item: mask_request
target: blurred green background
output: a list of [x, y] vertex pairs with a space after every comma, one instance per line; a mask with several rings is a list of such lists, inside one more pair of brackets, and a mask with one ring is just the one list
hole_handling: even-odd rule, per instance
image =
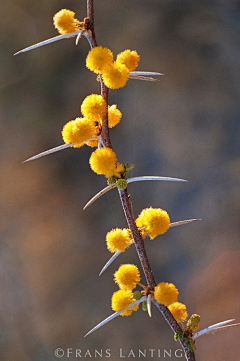
[[[55, 361], [54, 350], [59, 347], [66, 353], [62, 360], [74, 360], [74, 356], [67, 357], [66, 348], [81, 349], [83, 355], [89, 348], [94, 358], [94, 350], [111, 349], [111, 361], [119, 360], [119, 349], [123, 348], [126, 355], [129, 350], [150, 349], [172, 350], [171, 360], [179, 360], [172, 354], [180, 347], [173, 339], [173, 334], [156, 308], [151, 319], [141, 309], [130, 317], [119, 317], [87, 338], [83, 335], [111, 313], [110, 301], [112, 293], [117, 290], [112, 275], [121, 263], [130, 262], [140, 265], [133, 246], [118, 258], [99, 279], [98, 273], [110, 256], [105, 245], [105, 235], [111, 228], [127, 227], [116, 191], [106, 194], [87, 210], [81, 210], [86, 202], [107, 183], [103, 177], [97, 176], [89, 169], [88, 160], [93, 148], [69, 149], [29, 163], [21, 164], [26, 158], [61, 144], [61, 129], [66, 122], [79, 116], [81, 101], [89, 94], [99, 92], [99, 85], [94, 74], [87, 70], [84, 64], [89, 47], [84, 37], [76, 47], [73, 39], [64, 40], [14, 57], [13, 52], [58, 34], [52, 24], [52, 16], [63, 7], [76, 11], [76, 17], [81, 21], [86, 15], [86, 1], [64, 0], [40, 1], [10, 0], [1, 3], [0, 26], [0, 88], [0, 152], [1, 158], [0, 191], [1, 206], [0, 223], [0, 360], [5, 361]], [[136, 216], [144, 208], [151, 206], [167, 209], [172, 221], [201, 217], [201, 222], [174, 228], [146, 245], [157, 282], [173, 282], [180, 291], [179, 300], [187, 305], [189, 314], [196, 313], [201, 314], [201, 328], [231, 318], [240, 319], [240, 120], [239, 96], [240, 92], [240, 1], [230, 0], [184, 0], [116, 1], [102, 0], [95, 3], [95, 29], [99, 45], [110, 47], [115, 55], [128, 48], [137, 50], [141, 57], [138, 70], [159, 71], [165, 74], [160, 83], [129, 80], [126, 87], [110, 93], [110, 104], [116, 103], [123, 114], [122, 122], [111, 131], [112, 143], [120, 161], [136, 164], [130, 175], [161, 175], [187, 179], [189, 183], [145, 182], [130, 184], [129, 189]], [[203, 337], [197, 342], [196, 361], [239, 360], [239, 327]]]

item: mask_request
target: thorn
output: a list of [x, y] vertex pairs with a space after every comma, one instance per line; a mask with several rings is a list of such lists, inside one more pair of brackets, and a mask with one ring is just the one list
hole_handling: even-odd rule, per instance
[[152, 317], [151, 310], [151, 295], [150, 293], [147, 297], [147, 309], [149, 317]]
[[201, 221], [201, 219], [188, 219], [190, 220], [185, 220], [172, 223], [170, 223], [170, 227], [173, 227], [186, 224], [191, 223], [195, 221]]
[[64, 144], [50, 149], [46, 151], [40, 153], [32, 157], [31, 157], [21, 163], [23, 163], [28, 162], [45, 156], [51, 154], [55, 152], [57, 152], [70, 147], [74, 145], [74, 143], [69, 143], [71, 144]]
[[227, 329], [234, 326], [239, 326], [240, 324], [240, 323], [233, 324], [231, 325], [226, 325], [229, 323], [235, 321], [235, 319], [230, 319], [210, 326], [194, 334], [192, 338], [194, 340], [203, 335], [226, 329]]
[[75, 44], [78, 45], [79, 41], [81, 38], [84, 31], [83, 29], [78, 35], [77, 35]]
[[[140, 177], [133, 177], [125, 180], [129, 183], [140, 181], [172, 181], [187, 182], [186, 180], [182, 179], [169, 177], [151, 176], [144, 176]], [[116, 187], [116, 184], [115, 184], [107, 186], [103, 189], [93, 197], [90, 200], [84, 207], [83, 210], [84, 210], [93, 203], [104, 194], [108, 192], [110, 190]]]
[[126, 308], [118, 312], [116, 312], [108, 317], [97, 325], [87, 333], [84, 337], [88, 336], [90, 334], [96, 330], [100, 328], [107, 323], [113, 319], [117, 317], [122, 313], [136, 305], [143, 302], [147, 300], [147, 297], [145, 296], [138, 300], [132, 303]]
[[84, 207], [83, 210], [84, 210], [90, 205], [93, 203], [104, 194], [108, 192], [110, 190], [116, 187], [116, 184], [111, 184], [113, 185], [110, 185], [106, 187], [99, 192], [93, 197], [90, 200]]
[[122, 252], [121, 251], [117, 251], [107, 262], [100, 272], [99, 275], [100, 277], [102, 274], [111, 264]]
[[29, 51], [45, 45], [61, 40], [67, 38], [73, 37], [79, 34], [79, 32], [82, 32], [82, 30], [81, 30], [70, 33], [61, 35], [59, 35], [48, 39], [38, 43], [30, 46], [19, 51], [14, 54], [14, 56], [24, 52], [28, 52]]

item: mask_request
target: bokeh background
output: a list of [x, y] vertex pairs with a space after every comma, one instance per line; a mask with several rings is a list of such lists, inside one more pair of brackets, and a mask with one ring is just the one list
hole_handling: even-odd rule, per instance
[[[52, 15], [62, 8], [70, 8], [81, 21], [86, 15], [86, 1], [64, 0], [39, 1], [9, 0], [1, 3], [0, 26], [0, 125], [0, 200], [0, 360], [5, 361], [55, 361], [54, 350], [60, 346], [66, 355], [61, 360], [76, 359], [72, 354], [67, 358], [66, 348], [81, 349], [83, 358], [88, 349], [94, 359], [94, 349], [102, 350], [105, 359], [107, 348], [111, 350], [111, 361], [119, 360], [119, 348], [126, 356], [131, 348], [137, 354], [139, 349], [173, 350], [171, 360], [177, 360], [173, 352], [180, 347], [173, 339], [173, 334], [158, 311], [154, 309], [152, 319], [140, 310], [127, 318], [119, 317], [87, 338], [83, 335], [111, 313], [110, 301], [112, 293], [117, 290], [112, 275], [121, 263], [130, 262], [140, 265], [133, 246], [118, 258], [99, 279], [98, 273], [110, 256], [105, 245], [105, 235], [111, 228], [127, 226], [116, 191], [106, 194], [87, 210], [82, 210], [86, 202], [106, 184], [105, 179], [91, 172], [88, 163], [92, 148], [69, 149], [29, 163], [21, 162], [40, 152], [61, 144], [61, 129], [66, 122], [80, 115], [79, 107], [85, 96], [100, 91], [95, 75], [85, 68], [84, 61], [89, 48], [86, 39], [82, 38], [77, 48], [72, 38], [13, 57], [14, 52], [57, 34], [52, 25]], [[173, 282], [180, 291], [179, 300], [187, 305], [189, 314], [196, 313], [201, 314], [201, 328], [231, 318], [240, 319], [240, 110], [239, 102], [240, 90], [240, 6], [237, 0], [186, 0], [114, 1], [96, 1], [95, 10], [96, 33], [99, 45], [110, 47], [115, 55], [128, 48], [137, 50], [141, 56], [139, 70], [159, 71], [165, 74], [160, 83], [129, 80], [126, 87], [110, 93], [110, 104], [117, 103], [123, 114], [122, 122], [111, 131], [112, 142], [120, 161], [136, 164], [130, 175], [158, 175], [185, 178], [189, 183], [151, 182], [130, 184], [129, 189], [136, 216], [146, 206], [160, 207], [168, 211], [172, 221], [201, 217], [201, 221], [175, 228], [146, 245], [157, 282]], [[239, 327], [198, 339], [196, 355], [198, 361], [240, 361]]]

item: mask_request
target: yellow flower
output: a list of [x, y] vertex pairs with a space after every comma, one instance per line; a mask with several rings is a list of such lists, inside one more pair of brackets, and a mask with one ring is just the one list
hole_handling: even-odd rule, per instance
[[136, 265], [130, 264], [124, 264], [119, 267], [119, 269], [114, 273], [114, 277], [115, 283], [117, 283], [120, 289], [129, 290], [133, 290], [140, 281], [140, 273]]
[[95, 136], [96, 136], [96, 131], [95, 122], [85, 118], [77, 118], [74, 120], [72, 120], [65, 124], [62, 130], [62, 135], [64, 142], [68, 144], [72, 143], [76, 144], [72, 146], [76, 148], [77, 148], [82, 146], [86, 140], [87, 140]]
[[[131, 291], [127, 290], [119, 290], [113, 294], [112, 297], [112, 309], [116, 312], [118, 312], [125, 309], [126, 308], [132, 303], [136, 301], [136, 299], [134, 299], [133, 294]], [[121, 314], [121, 316], [129, 316], [131, 315], [133, 311], [137, 311], [139, 305], [138, 304], [134, 306]]]
[[120, 110], [118, 109], [117, 108], [115, 104], [111, 106], [108, 106], [108, 124], [109, 128], [112, 128], [119, 123], [122, 116], [122, 114]]
[[140, 59], [140, 57], [136, 51], [131, 51], [128, 49], [118, 54], [117, 57], [116, 61], [126, 66], [130, 72], [135, 70], [138, 65], [138, 63]]
[[130, 230], [125, 228], [123, 229], [115, 228], [117, 229], [113, 229], [107, 233], [106, 237], [106, 241], [108, 250], [112, 253], [116, 253], [118, 251], [124, 252], [127, 247], [133, 242], [132, 239], [131, 235]]
[[60, 34], [65, 34], [77, 31], [81, 29], [81, 25], [82, 23], [78, 20], [74, 18], [76, 14], [72, 11], [65, 9], [63, 9], [54, 15], [53, 20], [54, 27], [57, 29]]
[[85, 144], [91, 147], [98, 147], [98, 140], [92, 140], [85, 143]]
[[108, 88], [113, 89], [117, 89], [122, 87], [126, 85], [128, 78], [129, 71], [126, 66], [118, 62], [114, 62], [111, 64], [109, 64], [105, 66], [102, 72], [102, 76], [104, 83]]
[[168, 306], [174, 302], [176, 302], [178, 297], [179, 292], [178, 291], [174, 284], [170, 283], [166, 283], [162, 282], [163, 283], [159, 283], [154, 289], [154, 297], [157, 301], [157, 302], [162, 304], [166, 306]]
[[89, 162], [91, 168], [95, 173], [104, 175], [108, 178], [114, 175], [120, 177], [120, 172], [122, 172], [124, 168], [122, 165], [117, 162], [117, 158], [115, 153], [112, 149], [107, 147], [102, 147], [104, 148], [97, 149], [92, 153]]
[[102, 73], [103, 69], [106, 65], [107, 64], [111, 64], [113, 61], [113, 55], [110, 49], [97, 46], [99, 47], [95, 47], [89, 51], [89, 52], [86, 59], [86, 67], [90, 70], [98, 74], [98, 73]]
[[179, 302], [173, 302], [168, 308], [175, 319], [178, 323], [186, 320], [188, 316], [187, 312], [186, 307], [185, 305]]
[[170, 220], [169, 216], [167, 212], [159, 208], [155, 209], [151, 207], [150, 208], [144, 209], [140, 214], [136, 220], [136, 223], [139, 228], [142, 228], [143, 236], [149, 235], [150, 239], [154, 239], [156, 237], [161, 234], [164, 234], [169, 228], [170, 224]]
[[81, 105], [81, 111], [83, 115], [87, 118], [95, 121], [100, 122], [104, 116], [107, 112], [107, 105], [105, 99], [100, 95], [95, 94], [91, 94], [85, 98]]

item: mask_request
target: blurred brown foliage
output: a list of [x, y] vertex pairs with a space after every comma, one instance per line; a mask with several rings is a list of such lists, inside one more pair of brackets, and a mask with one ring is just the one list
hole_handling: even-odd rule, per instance
[[[84, 340], [83, 335], [100, 321], [112, 313], [110, 306], [111, 294], [117, 289], [111, 276], [121, 263], [128, 262], [139, 264], [133, 248], [123, 255], [98, 279], [98, 273], [109, 256], [104, 243], [105, 235], [111, 228], [127, 226], [115, 191], [104, 196], [83, 213], [82, 208], [87, 201], [105, 185], [105, 180], [90, 171], [88, 161], [92, 148], [69, 149], [30, 163], [22, 164], [23, 160], [37, 153], [61, 144], [61, 129], [66, 122], [78, 116], [80, 104], [86, 95], [100, 91], [95, 76], [85, 68], [84, 61], [89, 48], [85, 38], [76, 47], [72, 38], [14, 57], [15, 51], [56, 35], [52, 23], [52, 15], [62, 8], [71, 8], [80, 20], [86, 15], [86, 1], [44, 1], [9, 0], [1, 3], [0, 62], [0, 115], [1, 128], [0, 137], [1, 171], [0, 178], [1, 213], [0, 218], [0, 360], [5, 361], [54, 361], [54, 348], [78, 348], [84, 351], [110, 348], [112, 352], [111, 360], [118, 360], [118, 349], [178, 349], [172, 333], [156, 309], [152, 320], [140, 310], [129, 318], [118, 318]], [[140, 183], [129, 185], [135, 215], [147, 206], [160, 207], [168, 211], [172, 221], [193, 218], [203, 218], [200, 222], [172, 229], [166, 235], [146, 244], [157, 281], [172, 281], [179, 289], [181, 302], [186, 303], [189, 313], [200, 313], [202, 328], [229, 318], [239, 319], [240, 313], [240, 244], [239, 240], [240, 222], [240, 109], [239, 105], [240, 81], [239, 57], [240, 7], [237, 0], [206, 1], [187, 0], [115, 1], [102, 0], [95, 3], [96, 34], [99, 44], [110, 47], [115, 54], [127, 48], [136, 49], [141, 56], [139, 70], [159, 71], [165, 74], [160, 84], [129, 80], [127, 87], [110, 93], [110, 103], [117, 103], [123, 114], [122, 122], [111, 131], [112, 141], [120, 162], [130, 162], [136, 165], [131, 175], [159, 175], [186, 178], [188, 183]], [[198, 361], [239, 360], [239, 343], [240, 331], [238, 328], [198, 339], [196, 356]]]

